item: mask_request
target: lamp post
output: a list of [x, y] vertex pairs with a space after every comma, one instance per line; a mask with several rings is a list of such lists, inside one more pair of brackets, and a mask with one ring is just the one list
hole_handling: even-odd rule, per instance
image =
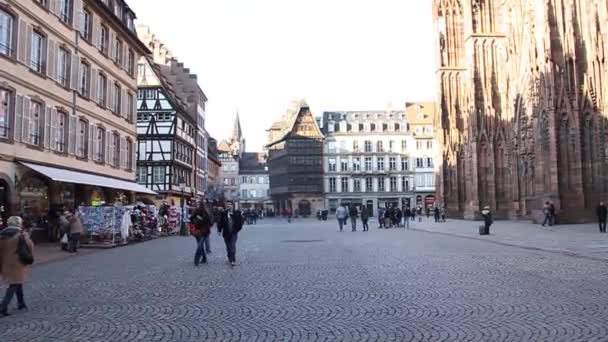
[[184, 181], [183, 177], [180, 177], [180, 181], [179, 186], [181, 190], [182, 195], [180, 201], [181, 209], [180, 230], [180, 234], [181, 236], [185, 236], [187, 235], [187, 231], [186, 226], [184, 219], [185, 199], [185, 191], [186, 185]]

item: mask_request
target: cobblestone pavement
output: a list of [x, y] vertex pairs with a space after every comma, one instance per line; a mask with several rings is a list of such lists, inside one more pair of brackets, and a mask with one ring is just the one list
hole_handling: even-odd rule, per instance
[[227, 265], [219, 237], [214, 235], [211, 262], [196, 269], [192, 264], [194, 243], [191, 238], [168, 238], [137, 245], [94, 253], [36, 267], [25, 289], [30, 311], [0, 319], [0, 341], [20, 342], [59, 341], [64, 342], [237, 340], [242, 341], [349, 341], [605, 341], [608, 337], [608, 266], [602, 262], [405, 229], [380, 230], [373, 228], [368, 232], [338, 232], [336, 222], [298, 221], [291, 224], [268, 220], [259, 225], [246, 227], [239, 239], [239, 265], [232, 269]]
[[496, 221], [491, 228], [491, 234], [487, 236], [478, 236], [478, 228], [483, 222], [477, 222], [458, 220], [450, 220], [446, 223], [435, 223], [433, 217], [429, 219], [424, 218], [423, 222], [415, 222], [411, 228], [437, 233], [446, 234], [483, 240], [505, 245], [517, 246], [532, 249], [537, 249], [570, 255], [608, 261], [608, 234], [600, 234], [598, 225], [594, 223], [586, 224], [543, 226], [525, 221]]

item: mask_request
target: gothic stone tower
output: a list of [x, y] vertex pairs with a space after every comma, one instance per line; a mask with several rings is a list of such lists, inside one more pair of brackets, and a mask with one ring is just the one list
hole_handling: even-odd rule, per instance
[[598, 201], [608, 199], [608, 187], [606, 175], [608, 171], [608, 95], [605, 84], [607, 75], [605, 60], [608, 11], [606, 2], [597, 0], [434, 0], [433, 9], [437, 30], [439, 68], [437, 72], [439, 88], [440, 111], [436, 124], [440, 127], [438, 139], [442, 144], [443, 164], [440, 168], [437, 195], [454, 212], [468, 219], [477, 218], [481, 207], [489, 205], [500, 218], [537, 218], [545, 201], [552, 201], [558, 210], [560, 222], [573, 222], [589, 219]]

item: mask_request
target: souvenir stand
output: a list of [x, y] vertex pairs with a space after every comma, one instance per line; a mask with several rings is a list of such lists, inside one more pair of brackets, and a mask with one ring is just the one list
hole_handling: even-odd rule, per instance
[[132, 228], [130, 231], [129, 238], [131, 241], [140, 242], [155, 238], [159, 236], [158, 221], [156, 215], [156, 208], [153, 206], [146, 206], [142, 205], [136, 205], [131, 212], [130, 217], [132, 221]]
[[[114, 247], [120, 244], [126, 244], [128, 236], [128, 227], [131, 223], [130, 214], [126, 207], [118, 206], [95, 206], [91, 207], [79, 207], [79, 212], [81, 220], [87, 240], [84, 242], [83, 247]], [[126, 224], [126, 231], [124, 228]]]

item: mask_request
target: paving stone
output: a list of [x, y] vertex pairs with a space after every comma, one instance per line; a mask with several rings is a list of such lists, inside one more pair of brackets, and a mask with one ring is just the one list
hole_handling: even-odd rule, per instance
[[195, 268], [192, 264], [195, 242], [190, 238], [174, 237], [35, 266], [25, 289], [30, 311], [0, 319], [0, 341], [63, 341], [201, 341], [205, 340], [264, 341], [527, 341], [602, 341], [608, 336], [608, 295], [605, 289], [608, 282], [608, 266], [605, 262], [488, 243], [481, 241], [403, 229], [380, 230], [373, 228], [368, 232], [339, 232], [334, 221], [298, 220], [291, 224], [276, 219], [263, 221], [256, 226], [246, 226], [239, 239], [237, 257], [239, 264], [233, 269], [226, 262], [221, 239], [214, 233], [212, 243], [213, 251], [208, 264]]

